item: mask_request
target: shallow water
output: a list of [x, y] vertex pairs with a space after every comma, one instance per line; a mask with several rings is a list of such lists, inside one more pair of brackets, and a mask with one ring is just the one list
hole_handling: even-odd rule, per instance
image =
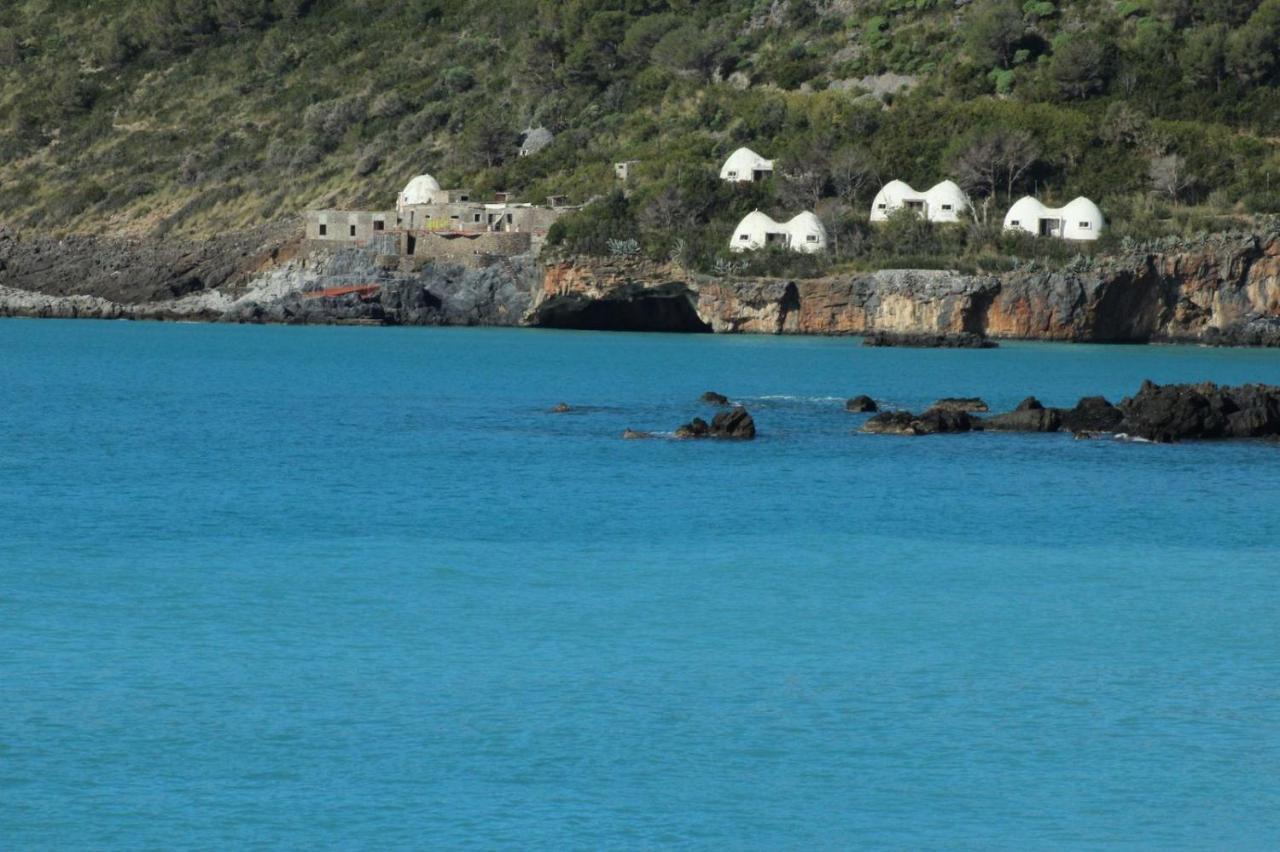
[[[1268, 848], [1280, 843], [1280, 448], [1255, 442], [1161, 446], [1040, 435], [866, 436], [840, 402], [860, 392], [916, 411], [938, 396], [980, 395], [1001, 410], [1031, 393], [1056, 406], [1099, 392], [1116, 401], [1144, 380], [1280, 383], [1280, 351], [1016, 344], [983, 351], [864, 349], [847, 339], [635, 335], [505, 330], [246, 327], [17, 320], [0, 322], [0, 838], [7, 848], [563, 846], [1010, 848], [1105, 846]], [[707, 409], [695, 399], [709, 388], [725, 392], [754, 412], [761, 438], [750, 444], [619, 440], [622, 428], [668, 430]], [[584, 410], [549, 415], [561, 399]]]

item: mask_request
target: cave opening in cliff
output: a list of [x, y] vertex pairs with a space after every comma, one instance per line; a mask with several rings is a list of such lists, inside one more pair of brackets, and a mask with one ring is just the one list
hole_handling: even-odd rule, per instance
[[534, 325], [549, 328], [583, 330], [694, 333], [711, 333], [711, 327], [701, 319], [688, 297], [652, 294], [623, 298], [588, 299], [569, 297], [550, 300], [539, 307]]

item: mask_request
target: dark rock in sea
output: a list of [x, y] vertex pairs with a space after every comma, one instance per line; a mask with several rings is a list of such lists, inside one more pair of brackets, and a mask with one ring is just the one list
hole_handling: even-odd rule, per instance
[[550, 409], [550, 413], [567, 413], [573, 410], [571, 408], [567, 403], [560, 402]]
[[951, 333], [906, 333], [877, 331], [868, 334], [864, 337], [862, 345], [874, 347], [946, 348], [995, 348], [999, 345], [985, 336], [969, 332]]
[[725, 406], [729, 405], [729, 398], [722, 394], [712, 391], [707, 391], [699, 398], [704, 402], [716, 405]]
[[1055, 432], [1061, 428], [1062, 423], [1061, 412], [1057, 409], [1031, 408], [1020, 408], [1014, 411], [983, 418], [977, 427], [988, 431]]
[[1029, 396], [1020, 402], [1014, 411], [1044, 410], [1043, 404], [1034, 396]]
[[706, 421], [701, 418], [695, 417], [689, 422], [677, 428], [675, 432], [675, 437], [680, 438], [696, 438], [707, 437], [710, 433], [710, 428]]
[[879, 410], [877, 403], [871, 397], [864, 395], [861, 395], [848, 399], [845, 404], [845, 410], [857, 413], [864, 413], [875, 412]]
[[971, 398], [946, 398], [940, 399], [933, 404], [932, 408], [945, 411], [960, 412], [984, 412], [989, 411], [988, 405], [980, 398], [973, 397]]
[[919, 434], [954, 433], [970, 432], [973, 427], [973, 422], [967, 412], [950, 410], [938, 408], [931, 408], [919, 417], [913, 424]]
[[1221, 329], [1211, 326], [1204, 330], [1202, 339], [1207, 345], [1218, 346], [1280, 347], [1280, 317], [1257, 317], [1248, 321]]
[[914, 435], [919, 434], [914, 427], [915, 415], [906, 411], [888, 411], [879, 413], [867, 420], [862, 427], [862, 431], [870, 433], [885, 434]]
[[626, 440], [635, 440], [653, 438], [652, 433], [644, 431], [634, 430], [629, 428], [625, 428], [622, 434], [622, 438]]
[[712, 437], [747, 440], [754, 439], [756, 435], [754, 420], [744, 407], [738, 407], [729, 411], [721, 412], [714, 417], [710, 429]]
[[973, 429], [973, 421], [966, 412], [949, 411], [933, 408], [918, 416], [906, 411], [883, 412], [875, 415], [865, 423], [862, 430], [869, 433], [907, 435], [918, 435], [967, 432]]
[[1102, 396], [1083, 397], [1073, 409], [1060, 409], [1062, 428], [1072, 432], [1116, 432], [1125, 415]]
[[727, 411], [723, 411], [715, 415], [711, 424], [700, 418], [695, 417], [688, 423], [676, 428], [675, 438], [712, 438], [749, 440], [756, 436], [754, 421], [745, 408], [737, 407]]
[[1147, 380], [1134, 397], [1122, 400], [1123, 422], [1118, 429], [1131, 436], [1159, 442], [1170, 442], [1189, 439], [1242, 438], [1265, 437], [1280, 434], [1280, 387], [1254, 384], [1237, 387], [1220, 387], [1212, 383], [1193, 385], [1157, 385]]

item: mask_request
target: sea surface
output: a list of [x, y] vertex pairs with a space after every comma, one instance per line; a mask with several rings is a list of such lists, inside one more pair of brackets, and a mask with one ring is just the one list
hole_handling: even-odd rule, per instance
[[[988, 351], [863, 349], [856, 339], [684, 336], [519, 330], [275, 327], [0, 320], [0, 846], [6, 849], [513, 848], [1275, 849], [1280, 846], [1280, 446], [1252, 442], [1158, 446], [1050, 435], [866, 436], [841, 402], [860, 392], [917, 411], [939, 396], [978, 395], [1003, 410], [1030, 394], [1057, 406], [1097, 392], [1115, 401], [1151, 380], [1280, 383], [1280, 351], [1013, 343]], [[663, 431], [711, 410], [697, 401], [703, 390], [719, 390], [750, 408], [761, 435], [751, 444], [619, 439], [624, 427]]]

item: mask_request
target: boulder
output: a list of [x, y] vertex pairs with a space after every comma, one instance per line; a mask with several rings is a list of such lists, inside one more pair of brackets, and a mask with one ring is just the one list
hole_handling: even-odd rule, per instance
[[914, 427], [915, 416], [910, 412], [902, 411], [880, 412], [869, 419], [862, 425], [862, 431], [870, 433], [882, 434], [915, 435], [919, 434]]
[[928, 410], [917, 419], [914, 424], [918, 434], [959, 433], [972, 431], [973, 422], [966, 411], [957, 411], [936, 407]]
[[689, 422], [677, 428], [675, 432], [675, 438], [698, 438], [707, 437], [710, 432], [710, 428], [706, 421], [701, 418], [695, 417]]
[[877, 404], [871, 397], [864, 395], [861, 395], [848, 399], [845, 404], [845, 410], [857, 413], [864, 413], [875, 412], [879, 410]]
[[1072, 432], [1101, 432], [1106, 433], [1118, 431], [1124, 416], [1123, 412], [1101, 396], [1083, 397], [1073, 409], [1060, 409], [1062, 428]]
[[989, 407], [982, 399], [974, 397], [972, 398], [946, 398], [940, 399], [933, 404], [932, 408], [937, 410], [957, 412], [984, 412], [989, 411]]
[[1015, 409], [1015, 411], [1044, 410], [1043, 404], [1034, 396], [1029, 396], [1021, 401]]
[[753, 419], [745, 408], [738, 407], [729, 411], [721, 412], [714, 417], [710, 428], [711, 437], [746, 440], [755, 439], [756, 431]]
[[682, 439], [691, 438], [712, 438], [750, 440], [756, 436], [754, 420], [744, 407], [736, 407], [730, 410], [717, 413], [710, 424], [700, 418], [695, 417], [689, 422], [677, 428], [674, 436]]
[[875, 415], [864, 424], [862, 430], [869, 433], [907, 435], [921, 435], [945, 433], [959, 433], [971, 431], [973, 427], [973, 421], [966, 412], [932, 408], [918, 416], [906, 411], [884, 412]]
[[1062, 427], [1062, 420], [1060, 411], [1056, 409], [1032, 408], [1020, 408], [1014, 411], [983, 418], [977, 428], [989, 431], [1040, 432], [1056, 432]]
[[634, 430], [629, 428], [625, 428], [622, 434], [622, 438], [626, 440], [635, 440], [653, 438], [652, 433], [644, 431]]
[[713, 391], [707, 391], [700, 396], [701, 401], [716, 405], [723, 406], [729, 405], [729, 400], [727, 396]]
[[550, 409], [550, 413], [567, 413], [572, 411], [571, 407], [565, 402], [558, 403]]

